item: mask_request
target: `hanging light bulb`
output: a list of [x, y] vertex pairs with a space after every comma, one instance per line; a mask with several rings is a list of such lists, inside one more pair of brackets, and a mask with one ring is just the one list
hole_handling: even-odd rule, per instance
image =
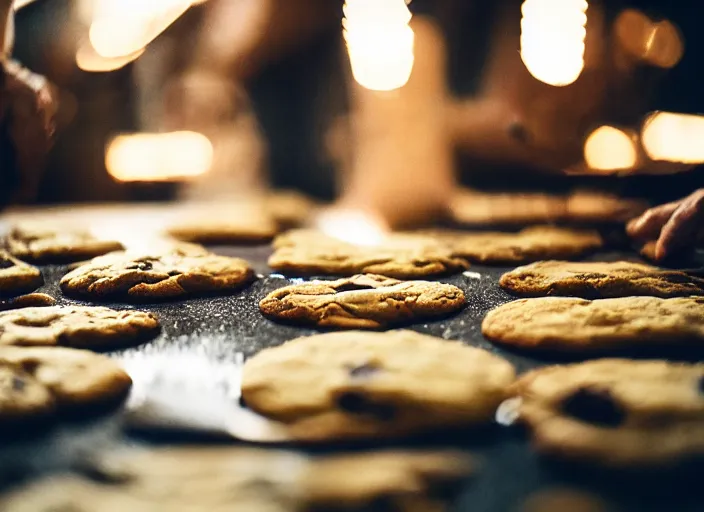
[[533, 77], [552, 86], [566, 86], [576, 81], [584, 68], [584, 59], [588, 0], [525, 0], [522, 6], [521, 37], [521, 57], [526, 67]]
[[704, 163], [704, 116], [666, 112], [657, 112], [650, 115], [644, 123], [642, 131], [642, 141], [645, 152], [652, 160], [691, 164], [697, 164]]
[[406, 0], [347, 0], [344, 6], [343, 33], [347, 46], [354, 78], [361, 85], [371, 90], [388, 91], [400, 88], [409, 80], [414, 65], [414, 33], [409, 25], [412, 15], [408, 8]]

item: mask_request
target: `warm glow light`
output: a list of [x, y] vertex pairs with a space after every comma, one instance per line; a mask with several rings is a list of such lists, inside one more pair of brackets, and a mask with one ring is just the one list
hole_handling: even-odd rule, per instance
[[638, 152], [636, 144], [629, 134], [617, 128], [610, 126], [602, 126], [591, 133], [585, 142], [584, 153], [585, 161], [591, 170], [599, 170], [608, 171], [632, 169], [637, 164]]
[[644, 124], [642, 132], [642, 141], [645, 152], [653, 160], [691, 164], [704, 163], [704, 116], [663, 112], [659, 112], [650, 115]]
[[359, 84], [371, 90], [388, 91], [400, 88], [408, 82], [413, 68], [414, 60], [414, 33], [409, 24], [412, 17], [405, 0], [346, 0], [344, 7], [343, 31], [349, 54], [354, 78]]
[[367, 246], [380, 244], [386, 238], [387, 230], [383, 222], [376, 218], [363, 212], [354, 210], [331, 210], [320, 214], [317, 219], [317, 228], [328, 236], [353, 244]]
[[117, 136], [110, 143], [106, 152], [106, 167], [111, 176], [120, 181], [165, 181], [202, 175], [210, 169], [213, 159], [213, 148], [208, 138], [201, 134], [193, 132], [171, 132], [173, 133], [149, 134], [143, 133]]
[[115, 58], [129, 56], [143, 49], [183, 14], [193, 5], [193, 0], [97, 0], [95, 7], [94, 15], [89, 32], [90, 41], [97, 53], [105, 58]]
[[521, 37], [521, 57], [526, 67], [533, 77], [547, 84], [555, 86], [566, 86], [576, 81], [584, 68], [584, 58], [588, 2], [584, 0], [525, 0], [522, 6]]
[[76, 64], [81, 70], [89, 72], [107, 72], [116, 70], [121, 68], [137, 59], [144, 53], [144, 49], [140, 50], [133, 54], [127, 56], [115, 58], [106, 58], [99, 55], [88, 41], [84, 41], [79, 47], [76, 54]]

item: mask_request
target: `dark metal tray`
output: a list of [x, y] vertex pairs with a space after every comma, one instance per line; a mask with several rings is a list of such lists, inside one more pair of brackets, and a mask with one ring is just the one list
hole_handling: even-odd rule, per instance
[[[465, 447], [480, 458], [481, 469], [464, 490], [453, 509], [458, 511], [487, 512], [519, 510], [523, 500], [534, 491], [558, 487], [581, 489], [600, 496], [618, 511], [704, 511], [703, 466], [698, 466], [648, 473], [641, 471], [609, 472], [544, 460], [532, 451], [524, 433], [513, 429], [497, 427], [485, 432], [436, 435], [405, 442], [400, 447]], [[298, 336], [312, 334], [314, 330], [278, 324], [263, 317], [258, 311], [258, 302], [266, 293], [290, 283], [290, 279], [273, 273], [265, 264], [270, 251], [268, 246], [255, 247], [215, 247], [214, 252], [244, 257], [251, 262], [261, 277], [249, 287], [234, 295], [140, 306], [136, 308], [156, 312], [164, 329], [157, 340], [130, 351], [196, 351], [219, 358], [232, 359], [239, 353], [250, 355], [266, 347], [277, 345]], [[10, 476], [33, 475], [66, 467], [74, 457], [92, 446], [110, 441], [125, 442], [168, 443], [182, 440], [157, 436], [146, 438], [126, 435], [108, 418], [90, 425], [64, 425], [41, 437], [24, 441], [0, 439], [0, 481], [9, 481]], [[481, 322], [487, 311], [512, 299], [496, 283], [506, 268], [473, 266], [470, 273], [440, 279], [458, 286], [467, 293], [468, 305], [462, 312], [447, 319], [407, 326], [413, 330], [463, 342], [500, 354], [514, 363], [519, 372], [554, 361], [506, 351], [486, 341], [481, 334]], [[67, 268], [62, 266], [43, 267], [46, 283], [41, 290], [56, 297], [61, 304], [77, 303], [62, 296], [56, 284]], [[594, 256], [599, 259], [634, 258], [623, 253], [611, 253]], [[107, 304], [117, 308], [133, 307], [125, 304]], [[360, 446], [346, 446], [335, 449], [354, 450]]]

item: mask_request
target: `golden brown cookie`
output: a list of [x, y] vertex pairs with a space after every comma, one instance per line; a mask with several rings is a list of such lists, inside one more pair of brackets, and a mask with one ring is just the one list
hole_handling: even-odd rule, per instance
[[512, 225], [516, 226], [557, 222], [583, 224], [604, 223], [621, 223], [636, 217], [648, 208], [647, 202], [622, 197], [609, 193], [593, 190], [579, 189], [566, 194], [527, 193], [515, 192], [484, 192], [468, 189], [461, 189], [453, 198], [450, 205], [451, 218], [456, 223], [471, 226]]
[[665, 270], [648, 265], [630, 262], [588, 262], [540, 261], [514, 270], [503, 275], [500, 280], [501, 287], [510, 292], [520, 296], [533, 297], [556, 295], [561, 296], [572, 296], [592, 299], [634, 296], [679, 297], [694, 295], [704, 295], [704, 279], [691, 276], [679, 271]]
[[13, 255], [24, 260], [36, 263], [57, 263], [75, 261], [90, 258], [123, 248], [122, 244], [116, 241], [100, 239], [92, 234], [88, 230], [64, 225], [52, 225], [51, 223], [34, 221], [16, 225], [11, 231], [6, 241], [8, 249]]
[[636, 361], [621, 359], [604, 359], [585, 363], [543, 368], [530, 372], [519, 379], [512, 388], [512, 393], [521, 399], [518, 406], [519, 420], [530, 428], [536, 447], [542, 452], [570, 459], [577, 459], [610, 466], [668, 465], [681, 459], [704, 455], [704, 364], [677, 364], [664, 361]]
[[113, 360], [108, 357], [85, 350], [56, 347], [14, 347], [2, 346], [0, 350], [0, 361], [8, 362], [19, 367], [48, 389], [60, 411], [71, 410], [106, 403], [113, 403], [117, 400], [125, 397], [131, 386], [132, 381], [125, 371]]
[[524, 229], [518, 233], [488, 232], [438, 231], [428, 233], [448, 246], [455, 257], [463, 258], [471, 262], [490, 264], [517, 264], [552, 258], [574, 259], [601, 248], [604, 241], [597, 231], [589, 230], [582, 230], [549, 226], [537, 226]]
[[370, 438], [399, 436], [446, 428], [485, 424], [491, 422], [496, 408], [505, 396], [506, 387], [514, 381], [514, 369], [510, 363], [481, 349], [409, 331], [391, 331], [384, 333], [348, 331], [299, 338], [281, 346], [263, 350], [245, 363], [242, 385], [242, 396], [247, 405], [260, 414], [288, 425], [292, 437], [308, 441], [327, 441], [351, 438]]
[[380, 244], [367, 246], [351, 244], [314, 231], [301, 230], [285, 233], [274, 240], [275, 253], [269, 258], [269, 265], [274, 269], [282, 272], [305, 275], [352, 275], [360, 273], [377, 274], [402, 279], [408, 279], [453, 273], [468, 268], [468, 263], [461, 258], [453, 256], [448, 248], [441, 243], [423, 235], [391, 235]]
[[536, 193], [488, 193], [466, 189], [460, 189], [452, 199], [450, 205], [450, 212], [452, 220], [457, 223], [470, 226], [493, 225], [524, 225], [554, 222], [564, 217], [566, 212], [566, 200], [565, 196]]
[[546, 349], [567, 352], [597, 352], [627, 348], [637, 349], [655, 345], [665, 347], [675, 345], [701, 347], [704, 343], [704, 297], [669, 298], [665, 299], [653, 297], [626, 297], [591, 301], [577, 298], [548, 297], [542, 298], [522, 299], [505, 304], [489, 312], [483, 321], [482, 332], [488, 339], [500, 343], [528, 349]]
[[47, 307], [56, 305], [56, 300], [52, 297], [43, 293], [30, 293], [32, 294], [23, 295], [7, 300], [0, 300], [0, 311], [5, 311], [30, 307]]
[[313, 200], [298, 192], [290, 190], [277, 190], [272, 192], [265, 198], [265, 205], [266, 209], [280, 227], [286, 229], [299, 227], [305, 224], [314, 214], [318, 206]]
[[[304, 474], [302, 488], [306, 503], [314, 509], [364, 510], [385, 500], [391, 510], [406, 511], [422, 511], [445, 510], [437, 498], [437, 491], [462, 482], [473, 472], [473, 463], [466, 453], [459, 452], [382, 451], [377, 452], [317, 458]], [[415, 508], [410, 508], [412, 502]]]
[[50, 414], [54, 409], [55, 405], [51, 393], [39, 382], [19, 366], [0, 358], [0, 428], [17, 425]]
[[187, 208], [183, 216], [167, 229], [169, 235], [179, 240], [211, 245], [222, 244], [260, 243], [269, 241], [276, 235], [278, 228], [275, 219], [268, 213], [263, 205], [253, 204], [214, 204]]
[[23, 262], [15, 258], [4, 250], [0, 250], [0, 297], [13, 297], [24, 293], [31, 292], [43, 284], [43, 278], [39, 269]]
[[461, 308], [465, 303], [464, 293], [458, 287], [437, 282], [421, 281], [403, 281], [371, 274], [365, 274], [332, 281], [316, 281], [284, 287], [271, 293], [260, 302], [259, 306], [262, 313], [272, 318], [325, 327], [354, 328], [379, 328], [419, 319], [425, 319], [448, 314]]
[[120, 311], [104, 307], [82, 306], [54, 306], [25, 308], [0, 313], [0, 345], [31, 346], [55, 346], [60, 345], [78, 348], [87, 348], [99, 350], [136, 345], [155, 336], [159, 330], [159, 322], [152, 313], [130, 310]]
[[67, 295], [102, 300], [118, 298], [133, 301], [161, 300], [202, 295], [208, 293], [234, 291], [249, 283], [253, 278], [253, 271], [244, 259], [221, 256], [199, 250], [192, 251], [187, 247], [176, 246], [170, 250], [147, 252], [118, 252], [99, 257], [69, 272], [60, 281], [61, 290]]

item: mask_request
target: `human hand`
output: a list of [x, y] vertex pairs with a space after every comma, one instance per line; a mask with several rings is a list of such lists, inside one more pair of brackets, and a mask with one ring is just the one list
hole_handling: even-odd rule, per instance
[[656, 261], [662, 261], [680, 251], [693, 248], [704, 235], [704, 189], [699, 189], [685, 198], [650, 209], [637, 218], [628, 223], [627, 230], [629, 236], [643, 241], [657, 240], [654, 254]]

